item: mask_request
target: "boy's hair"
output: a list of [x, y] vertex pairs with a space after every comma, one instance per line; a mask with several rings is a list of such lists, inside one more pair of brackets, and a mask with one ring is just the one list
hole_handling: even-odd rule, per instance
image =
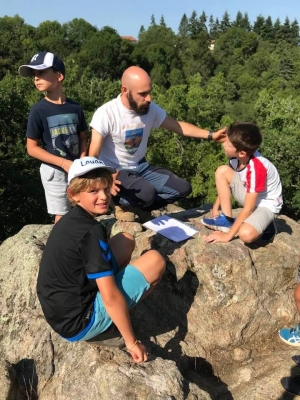
[[230, 141], [236, 149], [238, 151], [246, 151], [247, 155], [251, 155], [258, 149], [262, 142], [262, 136], [259, 129], [257, 125], [247, 122], [236, 122], [231, 124], [227, 130], [227, 136]]
[[78, 177], [73, 178], [70, 183], [68, 187], [68, 192], [67, 190], [69, 200], [72, 205], [76, 205], [76, 203], [71, 196], [79, 194], [81, 192], [87, 191], [90, 188], [94, 187], [97, 183], [104, 184], [108, 187], [112, 186], [113, 180], [111, 173], [107, 170], [103, 168], [99, 168], [88, 172], [85, 174]]

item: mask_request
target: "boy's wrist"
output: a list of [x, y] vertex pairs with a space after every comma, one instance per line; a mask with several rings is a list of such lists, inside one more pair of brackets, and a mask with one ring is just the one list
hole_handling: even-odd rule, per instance
[[133, 343], [129, 344], [125, 343], [126, 345], [127, 350], [131, 350], [139, 343], [140, 343], [136, 338]]
[[61, 167], [64, 171], [64, 167], [67, 160], [65, 159], [64, 159], [62, 164]]

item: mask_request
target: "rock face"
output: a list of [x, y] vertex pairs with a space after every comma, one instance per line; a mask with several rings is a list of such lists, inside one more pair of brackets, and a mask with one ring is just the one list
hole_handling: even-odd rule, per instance
[[278, 218], [278, 233], [273, 242], [249, 247], [237, 239], [225, 244], [206, 244], [203, 239], [210, 232], [199, 222], [206, 212], [205, 208], [186, 211], [170, 207], [167, 211], [169, 215], [188, 223], [199, 229], [199, 233], [185, 242], [175, 243], [152, 231], [146, 230], [138, 223], [116, 222], [111, 216], [102, 220], [109, 234], [113, 235], [120, 231], [127, 231], [135, 236], [137, 244], [134, 257], [138, 257], [146, 249], [158, 249], [167, 259], [167, 270], [156, 290], [132, 311], [132, 321], [136, 335], [148, 348], [152, 354], [151, 361], [142, 365], [134, 364], [126, 352], [93, 346], [87, 343], [68, 343], [52, 331], [45, 321], [36, 294], [36, 279], [42, 252], [52, 226], [29, 225], [25, 227], [16, 235], [8, 239], [0, 246], [1, 318], [0, 347], [0, 400], [38, 399], [42, 400], [123, 399], [169, 399], [223, 399], [251, 400], [285, 398], [280, 383], [280, 377], [291, 375], [291, 356], [298, 353], [280, 341], [277, 334], [279, 328], [297, 323], [298, 317], [293, 299], [293, 294], [300, 251], [300, 224], [284, 216]]

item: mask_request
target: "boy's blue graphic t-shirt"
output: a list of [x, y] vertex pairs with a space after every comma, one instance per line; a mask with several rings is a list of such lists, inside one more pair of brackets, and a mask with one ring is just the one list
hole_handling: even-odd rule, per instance
[[32, 139], [38, 139], [42, 141], [43, 147], [46, 151], [52, 154], [72, 161], [79, 157], [79, 139], [80, 133], [87, 130], [87, 125], [82, 108], [79, 104], [67, 98], [65, 104], [55, 104], [43, 99], [31, 108], [28, 120], [26, 136]]

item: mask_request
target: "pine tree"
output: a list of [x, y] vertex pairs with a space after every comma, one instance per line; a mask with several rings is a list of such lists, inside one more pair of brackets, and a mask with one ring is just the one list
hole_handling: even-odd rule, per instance
[[197, 12], [195, 11], [193, 11], [191, 16], [189, 19], [189, 25], [188, 23], [190, 37], [193, 38], [194, 38], [199, 34], [201, 30], [199, 21], [197, 17]]
[[239, 11], [238, 10], [235, 21], [231, 24], [234, 26], [241, 28], [243, 28], [243, 16], [241, 12]]
[[255, 22], [254, 23], [253, 27], [253, 31], [260, 36], [261, 36], [263, 29], [263, 27], [265, 23], [265, 18], [260, 14], [257, 18]]
[[264, 22], [261, 28], [261, 33], [260, 35], [263, 40], [270, 40], [274, 39], [274, 32], [272, 20], [270, 16], [268, 16], [266, 20]]
[[246, 30], [250, 32], [252, 28], [251, 29], [251, 25], [247, 11], [244, 15], [243, 21], [242, 23], [242, 27]]
[[222, 32], [226, 32], [231, 25], [230, 21], [230, 17], [227, 11], [225, 11], [225, 12], [222, 19], [220, 23], [220, 31]]
[[140, 40], [143, 35], [145, 31], [145, 29], [143, 25], [141, 25], [138, 35], [138, 39]]
[[278, 42], [280, 37], [281, 23], [279, 18], [277, 18], [273, 26], [273, 35], [274, 39], [273, 39], [276, 44]]
[[210, 30], [209, 32], [211, 40], [216, 40], [220, 34], [220, 24], [218, 19], [217, 17], [214, 23], [212, 18], [212, 20], [210, 20]]
[[293, 42], [297, 45], [299, 42], [299, 24], [297, 20], [296, 19], [292, 22], [291, 26], [291, 30]]
[[166, 25], [165, 20], [163, 15], [162, 14], [160, 21], [160, 26], [166, 27]]
[[156, 23], [155, 18], [153, 13], [151, 16], [150, 26], [156, 26]]
[[206, 24], [207, 20], [207, 17], [204, 11], [203, 11], [200, 17], [199, 18], [199, 24], [200, 30], [206, 33], [208, 33]]
[[188, 37], [189, 31], [189, 24], [188, 19], [186, 15], [187, 14], [184, 14], [181, 19], [178, 30], [178, 34], [181, 38], [185, 38]]

